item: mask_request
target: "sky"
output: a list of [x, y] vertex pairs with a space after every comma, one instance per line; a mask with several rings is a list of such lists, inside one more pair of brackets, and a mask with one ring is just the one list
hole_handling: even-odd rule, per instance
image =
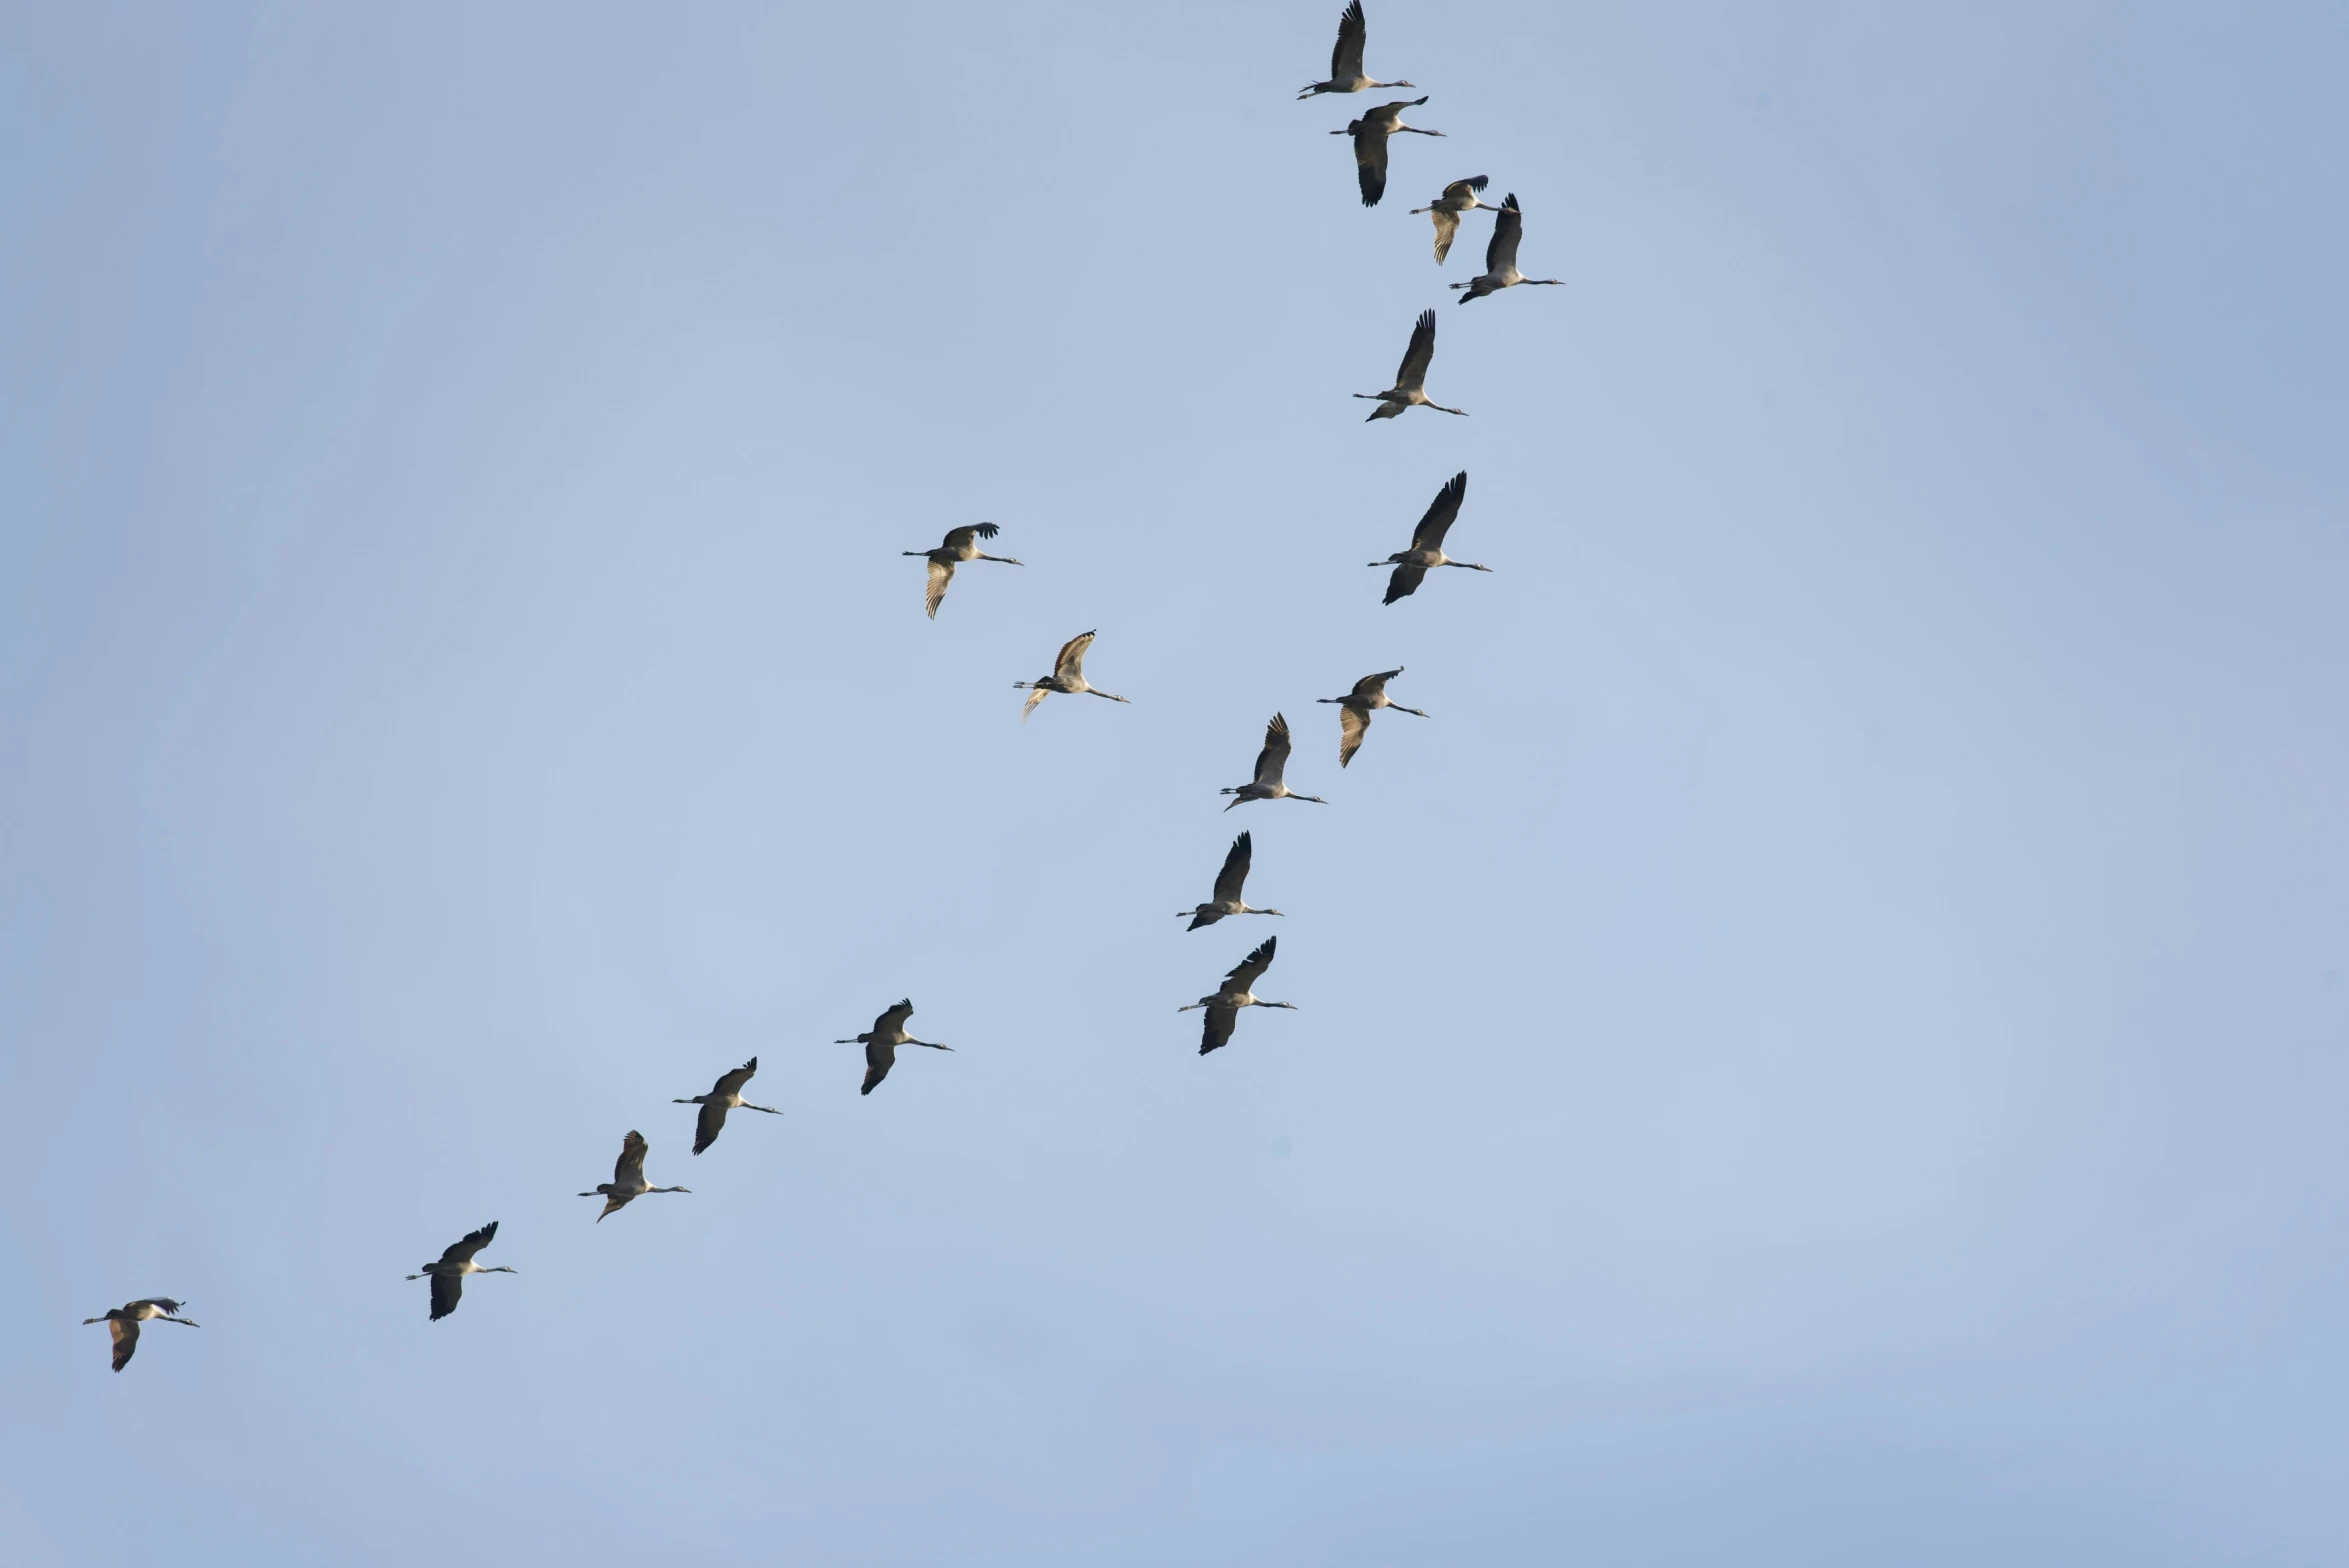
[[[921, 1564], [2335, 1565], [2347, 1555], [2343, 1094], [2349, 373], [2338, 5], [1373, 2], [1369, 66], [1429, 93], [1370, 212], [1332, 129], [1383, 96], [1294, 101], [1325, 69], [1336, 4], [710, 4], [21, 5], [0, 12], [0, 1093], [13, 1114], [0, 1244], [0, 1540], [27, 1566], [455, 1561]], [[1524, 204], [1526, 271], [1568, 283], [1456, 306], [1488, 219], [1436, 267], [1416, 204], [1475, 172]], [[1371, 570], [1462, 468], [1461, 573], [1387, 607]], [[1189, 1002], [1271, 931], [1281, 950], [1230, 1048], [1201, 1059]], [[1430, 392], [1472, 416], [1361, 420], [1425, 306], [1441, 317]], [[491, 1218], [502, 1264], [437, 1325], [409, 1271]], [[910, 551], [984, 518], [1023, 567], [966, 566], [933, 624]], [[1276, 710], [1299, 732], [1291, 783], [1331, 803], [1223, 805]], [[1182, 929], [1240, 827], [1273, 918]], [[1092, 627], [1088, 674], [1131, 706], [1053, 697], [1023, 726], [1012, 686]], [[696, 1159], [687, 1097], [755, 1053], [761, 1104]], [[597, 1223], [583, 1200], [635, 1127], [666, 1196]], [[903, 995], [925, 1040], [868, 1099], [852, 1034]], [[1342, 773], [1327, 697], [1397, 664], [1396, 701]], [[177, 1295], [202, 1329], [152, 1328], [119, 1378], [90, 1314]]]

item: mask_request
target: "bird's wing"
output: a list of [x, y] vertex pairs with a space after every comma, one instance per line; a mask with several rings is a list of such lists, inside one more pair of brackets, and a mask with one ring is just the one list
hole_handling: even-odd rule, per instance
[[1249, 991], [1272, 963], [1277, 945], [1277, 937], [1269, 937], [1227, 974], [1226, 985], [1238, 991]]
[[1467, 197], [1488, 187], [1489, 176], [1480, 175], [1451, 182], [1444, 189], [1442, 196], [1445, 201], [1465, 204]]
[[875, 1020], [872, 1032], [878, 1035], [892, 1035], [902, 1031], [914, 1012], [914, 1006], [909, 999], [904, 999], [887, 1010]]
[[956, 568], [951, 564], [932, 559], [928, 562], [925, 601], [927, 614], [934, 619]]
[[1417, 566], [1404, 565], [1396, 567], [1391, 576], [1382, 603], [1391, 604], [1414, 593], [1423, 581], [1426, 574], [1425, 569]]
[[1230, 1007], [1210, 1006], [1205, 1010], [1203, 1031], [1199, 1054], [1208, 1054], [1228, 1043], [1234, 1030], [1239, 1009]]
[[721, 1075], [712, 1088], [712, 1094], [722, 1098], [737, 1095], [759, 1068], [755, 1057], [745, 1063]]
[[866, 1049], [867, 1067], [860, 1094], [869, 1095], [888, 1075], [894, 1063], [894, 1045], [885, 1042], [875, 1041], [868, 1044]]
[[621, 1154], [615, 1166], [614, 1186], [628, 1186], [643, 1182], [643, 1165], [649, 1146], [639, 1131], [631, 1130], [626, 1136]]
[[1331, 79], [1340, 81], [1362, 76], [1366, 37], [1366, 18], [1360, 0], [1350, 0], [1341, 16], [1331, 62]]
[[462, 1290], [462, 1275], [434, 1273], [430, 1277], [430, 1304], [429, 1321], [436, 1321], [451, 1314], [458, 1307]]
[[1245, 881], [1249, 873], [1252, 855], [1252, 839], [1250, 833], [1242, 832], [1233, 842], [1214, 884], [1214, 899], [1218, 902], [1237, 900], [1241, 897]]
[[1366, 712], [1351, 706], [1340, 706], [1341, 738], [1339, 753], [1341, 768], [1345, 767], [1359, 748], [1370, 721]]
[[1415, 528], [1412, 540], [1412, 550], [1440, 550], [1450, 527], [1454, 524], [1464, 499], [1467, 477], [1466, 471], [1461, 471], [1443, 486]]
[[1055, 674], [1063, 679], [1082, 678], [1082, 659], [1097, 634], [1093, 631], [1088, 631], [1073, 638], [1060, 649], [1055, 662]]
[[1403, 672], [1402, 667], [1391, 670], [1364, 676], [1353, 685], [1351, 694], [1357, 698], [1368, 700], [1382, 694], [1386, 683]]
[[1283, 778], [1292, 743], [1284, 715], [1277, 714], [1268, 726], [1264, 746], [1255, 765], [1254, 782], [1260, 785], [1270, 786], [1279, 784]]
[[991, 524], [961, 526], [950, 530], [945, 534], [941, 548], [958, 553], [970, 547], [978, 538], [991, 538], [998, 530]]
[[729, 1107], [723, 1098], [712, 1097], [699, 1107], [696, 1125], [696, 1135], [692, 1152], [697, 1155], [705, 1151], [718, 1137], [725, 1123]]
[[161, 1314], [176, 1317], [182, 1313], [182, 1303], [171, 1298], [149, 1298], [130, 1305], [134, 1308], [143, 1307], [155, 1307]]
[[1395, 386], [1402, 389], [1421, 387], [1431, 362], [1435, 344], [1436, 318], [1432, 308], [1422, 311], [1415, 325], [1406, 353], [1399, 366]]
[[1023, 702], [1022, 713], [1023, 723], [1028, 717], [1032, 711], [1044, 698], [1047, 694], [1047, 688], [1037, 687], [1032, 689], [1027, 699]]
[[1430, 210], [1435, 229], [1434, 256], [1439, 265], [1445, 260], [1456, 235], [1460, 222], [1458, 214], [1439, 207]]
[[470, 1233], [444, 1250], [441, 1260], [443, 1264], [457, 1264], [469, 1261], [493, 1240], [497, 1230], [497, 1222], [493, 1222]]
[[1376, 206], [1383, 196], [1388, 174], [1388, 132], [1366, 116], [1358, 121], [1353, 141], [1361, 203], [1365, 206]]
[[140, 1332], [138, 1321], [109, 1317], [108, 1322], [112, 1339], [112, 1369], [119, 1373], [128, 1363], [134, 1355]]
[[1486, 256], [1486, 272], [1496, 276], [1515, 266], [1521, 234], [1522, 216], [1513, 193], [1507, 196], [1496, 218], [1493, 236], [1488, 245]]

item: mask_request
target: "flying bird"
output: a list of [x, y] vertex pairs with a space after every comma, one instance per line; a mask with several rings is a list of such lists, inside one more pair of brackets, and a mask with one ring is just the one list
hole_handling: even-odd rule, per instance
[[1214, 924], [1226, 916], [1246, 914], [1281, 915], [1279, 910], [1247, 906], [1242, 896], [1252, 857], [1251, 833], [1243, 832], [1234, 839], [1215, 881], [1212, 899], [1190, 910], [1178, 912], [1178, 918], [1191, 918], [1191, 924], [1185, 929], [1194, 930]]
[[1259, 1000], [1252, 995], [1252, 986], [1272, 964], [1278, 938], [1268, 938], [1227, 975], [1218, 991], [1178, 1010], [1206, 1009], [1200, 1054], [1205, 1055], [1229, 1043], [1240, 1008], [1251, 1006], [1294, 1010], [1294, 1004]]
[[1453, 560], [1443, 553], [1442, 544], [1459, 511], [1465, 493], [1467, 475], [1464, 470], [1447, 482], [1416, 526], [1410, 548], [1368, 565], [1372, 567], [1394, 566], [1382, 603], [1391, 604], [1416, 592], [1429, 569], [1440, 567], [1457, 567], [1490, 573], [1490, 566]]
[[1429, 101], [1425, 95], [1415, 100], [1391, 102], [1372, 109], [1331, 134], [1352, 136], [1361, 202], [1365, 207], [1376, 206], [1383, 196], [1388, 174], [1388, 144], [1390, 136], [1398, 132], [1442, 137], [1444, 133], [1402, 124], [1401, 111]]
[[1422, 386], [1434, 352], [1436, 324], [1435, 313], [1429, 308], [1418, 316], [1407, 351], [1400, 364], [1394, 386], [1379, 394], [1352, 394], [1358, 398], [1373, 400], [1380, 403], [1367, 420], [1397, 417], [1410, 406], [1421, 405], [1464, 417], [1465, 411], [1432, 403]]
[[1299, 93], [1299, 99], [1326, 93], [1353, 93], [1376, 87], [1411, 87], [1415, 85], [1406, 81], [1383, 82], [1368, 78], [1363, 69], [1366, 21], [1360, 0], [1351, 0], [1342, 14], [1330, 66], [1331, 79], [1309, 84]]
[[1364, 676], [1356, 682], [1347, 696], [1317, 700], [1323, 703], [1334, 703], [1341, 706], [1341, 737], [1339, 751], [1341, 768], [1347, 766], [1361, 745], [1373, 711], [1386, 707], [1425, 718], [1428, 714], [1393, 702], [1385, 692], [1386, 682], [1404, 673], [1403, 666], [1392, 670]]
[[1451, 289], [1464, 290], [1458, 302], [1465, 303], [1520, 284], [1561, 285], [1563, 280], [1526, 278], [1518, 269], [1517, 256], [1522, 230], [1522, 214], [1516, 197], [1512, 193], [1506, 196], [1496, 219], [1494, 231], [1487, 248], [1485, 273], [1471, 280], [1448, 285]]
[[945, 1051], [953, 1048], [941, 1044], [913, 1039], [904, 1027], [915, 1009], [909, 999], [904, 999], [877, 1017], [871, 1031], [833, 1043], [863, 1043], [866, 1047], [867, 1071], [859, 1093], [868, 1096], [888, 1075], [894, 1065], [896, 1046], [910, 1044]]
[[984, 554], [976, 547], [979, 540], [991, 540], [1000, 530], [992, 521], [954, 528], [947, 532], [941, 546], [935, 549], [900, 552], [906, 556], [923, 556], [928, 562], [926, 605], [928, 616], [934, 620], [959, 561], [982, 560], [1011, 564], [1025, 564], [1015, 559]]
[[1470, 210], [1499, 211], [1480, 201], [1477, 194], [1487, 187], [1490, 178], [1482, 175], [1450, 182], [1430, 206], [1411, 210], [1412, 215], [1431, 214], [1435, 230], [1434, 257], [1439, 265], [1445, 261], [1463, 216]]
[[169, 1298], [149, 1298], [133, 1301], [93, 1318], [84, 1320], [84, 1325], [102, 1322], [108, 1323], [112, 1342], [112, 1370], [117, 1373], [123, 1370], [135, 1353], [142, 1321], [159, 1320], [193, 1326], [199, 1325], [179, 1315], [184, 1309], [179, 1301]]
[[579, 1196], [604, 1196], [607, 1204], [597, 1217], [597, 1222], [624, 1207], [636, 1198], [648, 1194], [690, 1192], [682, 1187], [654, 1187], [647, 1184], [643, 1168], [649, 1146], [639, 1131], [630, 1130], [625, 1137], [622, 1151], [615, 1166], [615, 1179]]
[[421, 1266], [421, 1272], [404, 1277], [409, 1280], [429, 1277], [431, 1281], [429, 1321], [437, 1321], [453, 1313], [459, 1306], [465, 1275], [494, 1272], [518, 1273], [508, 1266], [486, 1267], [474, 1262], [475, 1256], [495, 1238], [499, 1222], [492, 1221], [449, 1246], [438, 1260]]
[[1326, 803], [1322, 798], [1298, 794], [1290, 790], [1282, 779], [1291, 749], [1291, 737], [1284, 715], [1277, 713], [1268, 726], [1264, 745], [1255, 764], [1253, 780], [1241, 786], [1224, 788], [1218, 792], [1237, 797], [1224, 809], [1229, 810], [1241, 803], [1257, 800], [1292, 799]]
[[673, 1103], [695, 1104], [701, 1107], [697, 1117], [695, 1141], [691, 1152], [697, 1156], [714, 1143], [723, 1129], [729, 1110], [739, 1108], [780, 1115], [779, 1109], [749, 1103], [741, 1097], [741, 1089], [757, 1071], [758, 1061], [755, 1056], [744, 1064], [721, 1075], [709, 1093], [695, 1097], [674, 1099]]
[[1032, 693], [1023, 705], [1022, 716], [1024, 722], [1047, 694], [1053, 692], [1068, 694], [1087, 693], [1125, 704], [1130, 699], [1101, 691], [1088, 684], [1082, 672], [1083, 657], [1097, 635], [1093, 630], [1073, 638], [1062, 647], [1056, 657], [1054, 673], [1036, 681], [1014, 681], [1014, 689], [1029, 689]]

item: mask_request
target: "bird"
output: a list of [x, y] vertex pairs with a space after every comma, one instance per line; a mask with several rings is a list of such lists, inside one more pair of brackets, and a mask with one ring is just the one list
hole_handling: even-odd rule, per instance
[[1215, 880], [1212, 899], [1190, 910], [1178, 912], [1178, 918], [1191, 918], [1188, 930], [1196, 930], [1212, 924], [1229, 915], [1256, 914], [1279, 916], [1283, 913], [1275, 909], [1248, 907], [1242, 896], [1252, 857], [1252, 835], [1243, 831], [1235, 839]]
[[1459, 511], [1465, 492], [1468, 474], [1464, 470], [1447, 482], [1416, 526], [1410, 547], [1381, 561], [1366, 563], [1372, 567], [1394, 566], [1382, 603], [1391, 604], [1416, 592], [1424, 579], [1426, 571], [1437, 567], [1457, 567], [1490, 573], [1490, 566], [1453, 560], [1443, 553], [1442, 544]]
[[630, 1130], [624, 1140], [623, 1149], [615, 1166], [614, 1180], [578, 1196], [605, 1196], [607, 1204], [597, 1217], [597, 1222], [624, 1207], [637, 1197], [651, 1193], [686, 1193], [690, 1190], [682, 1187], [654, 1187], [647, 1184], [643, 1169], [649, 1146], [639, 1131]]
[[121, 1308], [111, 1309], [100, 1316], [84, 1320], [84, 1325], [103, 1322], [109, 1325], [112, 1342], [112, 1370], [118, 1374], [134, 1356], [140, 1333], [140, 1322], [157, 1319], [192, 1326], [201, 1326], [179, 1315], [183, 1311], [182, 1302], [169, 1298], [149, 1298], [131, 1301]]
[[709, 1093], [697, 1097], [673, 1099], [673, 1103], [697, 1104], [701, 1107], [697, 1117], [695, 1141], [691, 1152], [697, 1156], [714, 1143], [724, 1127], [730, 1109], [740, 1108], [780, 1115], [775, 1108], [752, 1104], [743, 1099], [740, 1091], [757, 1070], [759, 1061], [755, 1056], [744, 1064], [721, 1075]]
[[477, 1254], [493, 1241], [498, 1229], [498, 1222], [492, 1221], [449, 1246], [438, 1260], [420, 1266], [420, 1272], [404, 1277], [409, 1280], [429, 1277], [431, 1281], [429, 1321], [437, 1321], [453, 1313], [459, 1306], [465, 1275], [495, 1272], [519, 1273], [509, 1266], [485, 1267], [473, 1261]]
[[944, 1051], [952, 1050], [950, 1046], [914, 1039], [903, 1027], [915, 1009], [909, 998], [902, 1000], [877, 1017], [871, 1031], [833, 1043], [863, 1043], [866, 1047], [867, 1071], [859, 1093], [867, 1096], [886, 1078], [894, 1064], [896, 1047], [901, 1044], [911, 1044]]
[[1263, 1001], [1252, 996], [1251, 987], [1272, 964], [1278, 938], [1268, 938], [1228, 973], [1218, 991], [1178, 1010], [1206, 1009], [1200, 1054], [1205, 1055], [1227, 1044], [1231, 1037], [1240, 1008], [1252, 1006], [1295, 1010], [1294, 1003]]
[[1341, 705], [1341, 737], [1339, 751], [1341, 768], [1347, 766], [1360, 746], [1370, 722], [1370, 714], [1377, 709], [1389, 708], [1423, 717], [1429, 716], [1422, 711], [1405, 707], [1392, 701], [1385, 692], [1385, 685], [1391, 679], [1404, 673], [1403, 666], [1392, 670], [1364, 676], [1355, 683], [1349, 693], [1344, 697], [1317, 699], [1321, 702]]
[[1436, 325], [1433, 309], [1426, 309], [1418, 317], [1406, 353], [1399, 366], [1395, 384], [1389, 390], [1376, 394], [1352, 394], [1356, 397], [1380, 402], [1368, 420], [1397, 417], [1410, 406], [1421, 405], [1464, 417], [1465, 411], [1433, 403], [1425, 394], [1423, 384], [1434, 350]]
[[1411, 210], [1412, 215], [1431, 214], [1435, 230], [1434, 257], [1439, 265], [1445, 261], [1463, 216], [1470, 210], [1500, 210], [1480, 201], [1477, 194], [1487, 187], [1490, 179], [1484, 174], [1450, 182], [1430, 206]]
[[1522, 214], [1516, 196], [1512, 193], [1506, 196], [1497, 216], [1492, 237], [1488, 243], [1485, 273], [1473, 279], [1448, 285], [1451, 289], [1464, 290], [1458, 301], [1462, 304], [1520, 284], [1562, 285], [1563, 280], [1526, 278], [1518, 269], [1516, 260], [1522, 231]]
[[958, 563], [976, 559], [1016, 565], [1025, 564], [1013, 558], [990, 556], [977, 550], [977, 540], [991, 540], [999, 531], [998, 526], [990, 521], [948, 530], [941, 546], [932, 550], [904, 551], [903, 555], [925, 557], [929, 563], [926, 602], [928, 616], [934, 620]]
[[1088, 693], [1124, 704], [1128, 698], [1100, 691], [1087, 683], [1082, 671], [1083, 657], [1097, 634], [1091, 630], [1073, 638], [1061, 647], [1055, 661], [1054, 673], [1036, 681], [1014, 681], [1013, 689], [1030, 689], [1032, 693], [1023, 705], [1022, 718], [1026, 720], [1047, 693], [1056, 692], [1068, 694]]
[[1331, 61], [1331, 79], [1307, 85], [1299, 94], [1299, 100], [1323, 93], [1353, 93], [1376, 87], [1391, 88], [1416, 86], [1406, 81], [1383, 82], [1368, 78], [1363, 69], [1366, 21], [1360, 0], [1351, 0], [1342, 13]]
[[1290, 732], [1283, 715], [1277, 713], [1268, 726], [1264, 745], [1255, 764], [1253, 780], [1241, 786], [1224, 788], [1218, 792], [1237, 797], [1224, 809], [1229, 810], [1241, 803], [1256, 800], [1292, 799], [1328, 803], [1320, 797], [1296, 794], [1282, 782], [1285, 766], [1291, 750]]
[[1364, 207], [1376, 206], [1383, 196], [1388, 173], [1388, 140], [1392, 134], [1400, 132], [1441, 137], [1445, 133], [1402, 124], [1401, 111], [1429, 101], [1425, 95], [1415, 100], [1391, 102], [1367, 111], [1342, 129], [1329, 132], [1335, 135], [1352, 135], [1361, 203]]

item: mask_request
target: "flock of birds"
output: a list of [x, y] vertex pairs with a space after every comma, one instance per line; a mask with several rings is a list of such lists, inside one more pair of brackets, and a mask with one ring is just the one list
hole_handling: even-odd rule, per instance
[[[1489, 180], [1481, 175], [1451, 181], [1428, 206], [1411, 211], [1433, 217], [1436, 261], [1443, 263], [1468, 212], [1493, 211], [1495, 222], [1482, 275], [1450, 285], [1465, 303], [1523, 283], [1556, 284], [1560, 279], [1526, 279], [1516, 266], [1523, 216], [1514, 193], [1497, 208], [1479, 199]], [[1382, 602], [1390, 605], [1417, 592], [1429, 571], [1447, 566], [1488, 573], [1491, 567], [1449, 558], [1443, 546], [1465, 499], [1468, 475], [1463, 470], [1445, 483], [1414, 529], [1410, 546], [1370, 565], [1392, 568]], [[1203, 1010], [1202, 1056], [1229, 1044], [1243, 1008], [1295, 1009], [1293, 1003], [1257, 998], [1252, 990], [1274, 961], [1278, 938], [1268, 937], [1227, 973], [1216, 990], [1177, 1011]], [[1387, 186], [1390, 138], [1398, 132], [1436, 137], [1444, 133], [1402, 124], [1402, 111], [1428, 102], [1424, 96], [1369, 109], [1334, 134], [1351, 136], [1362, 205], [1377, 206]], [[457, 1310], [467, 1276], [519, 1271], [476, 1261], [499, 1232], [495, 1220], [467, 1234], [406, 1279], [430, 1281], [429, 1319], [436, 1322]], [[1464, 411], [1431, 402], [1423, 387], [1435, 348], [1436, 312], [1420, 313], [1393, 385], [1382, 393], [1353, 395], [1379, 402], [1369, 420], [1389, 419], [1419, 405], [1464, 417]], [[1282, 911], [1248, 905], [1243, 896], [1253, 857], [1252, 834], [1242, 831], [1231, 844], [1207, 901], [1177, 913], [1194, 931], [1240, 915], [1279, 916]], [[958, 566], [975, 560], [1022, 566], [1016, 558], [986, 554], [978, 546], [999, 534], [997, 524], [984, 522], [951, 529], [937, 548], [901, 552], [927, 560], [926, 612], [934, 621]], [[1284, 782], [1293, 742], [1285, 714], [1273, 715], [1249, 781], [1223, 789], [1231, 808], [1253, 801], [1294, 800], [1328, 804], [1322, 797], [1298, 793]], [[1428, 714], [1393, 702], [1385, 688], [1405, 670], [1400, 666], [1362, 677], [1342, 696], [1317, 699], [1339, 708], [1341, 769], [1353, 761], [1376, 711]], [[1366, 22], [1361, 0], [1350, 0], [1340, 19], [1329, 79], [1306, 85], [1299, 98], [1414, 85], [1373, 80], [1363, 70]], [[709, 1092], [672, 1102], [697, 1106], [693, 1155], [713, 1147], [734, 1109], [783, 1114], [742, 1097], [759, 1064], [755, 1057], [719, 1076]], [[867, 1065], [859, 1094], [870, 1095], [891, 1072], [899, 1045], [951, 1050], [906, 1032], [915, 1006], [906, 998], [880, 1013], [869, 1031], [834, 1042], [863, 1044]], [[1012, 684], [1029, 692], [1021, 711], [1024, 722], [1049, 694], [1092, 695], [1123, 704], [1130, 699], [1091, 686], [1082, 666], [1097, 633], [1086, 630], [1061, 646], [1049, 675]], [[683, 1186], [652, 1186], [644, 1174], [649, 1142], [633, 1128], [625, 1135], [612, 1179], [578, 1195], [604, 1199], [597, 1223], [643, 1196], [690, 1192]], [[131, 1362], [144, 1321], [195, 1325], [176, 1298], [138, 1299], [88, 1320], [110, 1326], [114, 1372]]]

